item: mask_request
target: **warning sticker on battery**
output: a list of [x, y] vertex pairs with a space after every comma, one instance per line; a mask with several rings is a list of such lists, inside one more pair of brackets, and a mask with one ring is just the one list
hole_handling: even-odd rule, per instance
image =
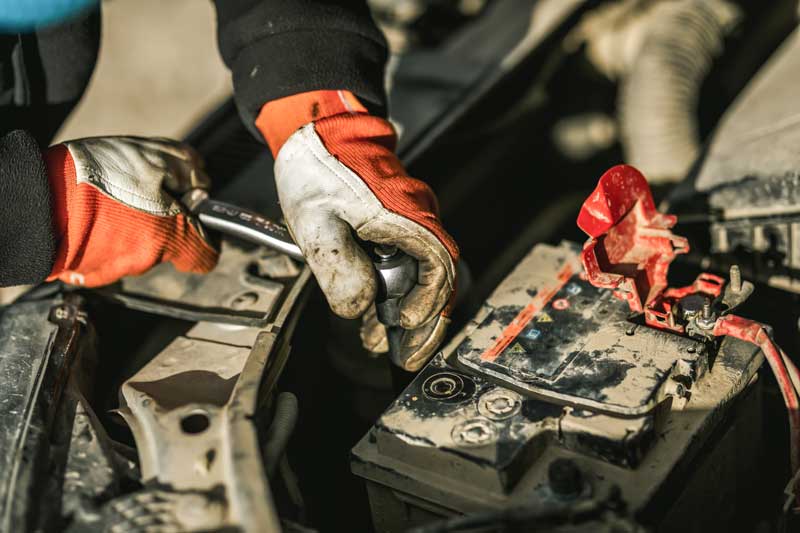
[[[625, 318], [624, 309], [608, 290], [595, 288], [579, 275], [574, 274], [571, 265], [567, 264], [560, 270], [556, 282], [535, 292], [530, 302], [525, 306], [507, 306], [493, 310], [478, 327], [474, 333], [459, 346], [457, 356], [499, 369], [504, 368], [517, 378], [549, 381], [555, 379], [581, 349], [590, 334], [599, 330], [601, 323], [622, 309], [621, 319]], [[488, 339], [490, 343], [484, 344], [480, 339]]]

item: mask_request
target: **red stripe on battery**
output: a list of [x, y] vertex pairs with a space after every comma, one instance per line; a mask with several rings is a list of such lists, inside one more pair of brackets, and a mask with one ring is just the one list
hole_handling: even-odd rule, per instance
[[480, 358], [484, 361], [494, 361], [518, 336], [522, 331], [538, 313], [568, 281], [572, 277], [573, 273], [572, 265], [568, 263], [561, 270], [557, 276], [558, 282], [557, 284], [538, 291], [531, 301], [511, 322], [505, 329], [494, 345], [483, 353]]

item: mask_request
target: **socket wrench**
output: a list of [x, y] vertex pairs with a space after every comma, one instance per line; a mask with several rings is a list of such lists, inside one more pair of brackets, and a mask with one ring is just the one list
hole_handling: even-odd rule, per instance
[[[281, 252], [298, 261], [305, 262], [302, 252], [293, 239], [287, 227], [252, 211], [227, 203], [211, 199], [206, 191], [201, 189], [193, 189], [185, 194], [182, 199], [183, 204], [200, 222], [206, 228]], [[393, 246], [369, 243], [364, 243], [365, 250], [372, 260], [377, 274], [378, 292], [376, 299], [376, 308], [378, 320], [386, 327], [389, 344], [389, 352], [392, 362], [403, 369], [404, 363], [401, 347], [403, 329], [400, 326], [400, 302], [416, 284], [418, 272], [418, 265], [416, 260]]]

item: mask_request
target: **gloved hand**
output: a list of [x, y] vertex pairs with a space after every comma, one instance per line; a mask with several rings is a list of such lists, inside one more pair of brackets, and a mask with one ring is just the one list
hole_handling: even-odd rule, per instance
[[279, 199], [291, 233], [302, 251], [333, 311], [344, 319], [362, 316], [376, 299], [377, 283], [372, 262], [354, 237], [370, 242], [396, 246], [419, 261], [418, 283], [401, 303], [401, 326], [406, 330], [402, 342], [402, 364], [408, 370], [416, 370], [428, 360], [444, 337], [455, 287], [455, 265], [458, 258], [458, 247], [440, 224], [435, 196], [426, 184], [408, 176], [394, 153], [396, 134], [389, 121], [369, 115], [364, 107], [351, 93], [344, 91], [315, 91], [279, 99], [263, 106], [256, 123], [276, 156], [275, 173]]
[[190, 188], [208, 186], [209, 180], [203, 171], [199, 155], [188, 146], [172, 140], [129, 137], [99, 137], [71, 141], [51, 147], [45, 154], [52, 199], [53, 220], [57, 241], [56, 259], [49, 280], [59, 279], [67, 283], [92, 287], [111, 283], [124, 276], [141, 274], [158, 263], [169, 261], [180, 271], [203, 273], [213, 269], [219, 253], [205, 239], [198, 227], [176, 199]]

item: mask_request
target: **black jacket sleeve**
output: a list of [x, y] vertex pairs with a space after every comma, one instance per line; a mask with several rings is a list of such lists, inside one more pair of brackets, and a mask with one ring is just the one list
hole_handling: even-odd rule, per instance
[[37, 143], [29, 133], [19, 130], [0, 137], [0, 197], [2, 204], [0, 211], [0, 286], [9, 286], [42, 282], [51, 272], [55, 254], [55, 241], [52, 223], [50, 190], [45, 165]]
[[219, 48], [223, 59], [232, 72], [236, 103], [247, 126], [251, 127], [261, 107], [267, 102], [278, 98], [312, 90], [339, 89], [352, 91], [375, 114], [385, 114], [384, 68], [387, 57], [387, 47], [383, 35], [373, 22], [365, 0], [216, 0]]
[[22, 35], [0, 35], [0, 286], [40, 283], [51, 273], [55, 255], [56, 241], [52, 224], [50, 188], [40, 146], [47, 146], [61, 123], [81, 97], [92, 73], [97, 56], [100, 37], [100, 13], [97, 9], [75, 20]]

